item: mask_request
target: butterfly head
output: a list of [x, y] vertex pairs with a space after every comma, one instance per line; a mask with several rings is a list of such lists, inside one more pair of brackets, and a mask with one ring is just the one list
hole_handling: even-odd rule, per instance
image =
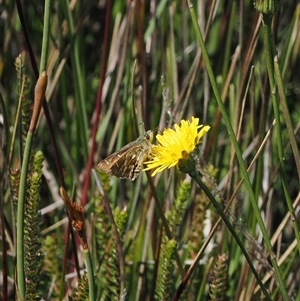
[[146, 132], [145, 131], [144, 137], [147, 141], [151, 142], [153, 139], [153, 131], [149, 130]]

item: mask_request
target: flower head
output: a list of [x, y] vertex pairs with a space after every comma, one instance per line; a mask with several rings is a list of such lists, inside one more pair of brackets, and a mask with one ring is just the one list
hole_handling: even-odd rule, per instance
[[151, 176], [153, 176], [167, 168], [170, 168], [177, 165], [181, 160], [185, 160], [189, 158], [189, 155], [193, 152], [197, 145], [201, 142], [201, 138], [205, 135], [210, 128], [210, 126], [199, 125], [199, 118], [192, 117], [191, 121], [181, 120], [180, 125], [175, 124], [174, 127], [175, 130], [169, 128], [163, 131], [162, 135], [158, 134], [156, 138], [159, 144], [152, 147], [151, 153], [149, 161], [143, 162], [148, 166], [143, 170], [155, 169]]

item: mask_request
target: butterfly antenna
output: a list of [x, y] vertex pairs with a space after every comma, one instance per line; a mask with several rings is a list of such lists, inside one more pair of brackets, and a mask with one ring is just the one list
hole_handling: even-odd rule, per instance
[[153, 132], [158, 132], [158, 133], [162, 131], [159, 130], [159, 126], [158, 126], [154, 128], [152, 132], [155, 133]]

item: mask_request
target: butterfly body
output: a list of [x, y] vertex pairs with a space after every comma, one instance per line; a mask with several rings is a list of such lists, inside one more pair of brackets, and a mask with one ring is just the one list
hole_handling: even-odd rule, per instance
[[98, 163], [97, 167], [101, 170], [109, 175], [113, 175], [121, 178], [125, 178], [130, 180], [134, 181], [143, 167], [143, 163], [147, 158], [151, 150], [152, 146], [151, 142], [153, 138], [153, 134], [152, 131], [147, 131], [136, 140], [126, 145], [118, 151], [110, 155]]

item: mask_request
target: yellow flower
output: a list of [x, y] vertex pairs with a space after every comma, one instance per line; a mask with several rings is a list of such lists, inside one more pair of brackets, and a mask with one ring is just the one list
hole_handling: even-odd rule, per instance
[[153, 176], [167, 168], [170, 168], [179, 164], [181, 160], [185, 160], [189, 158], [189, 155], [193, 152], [197, 145], [201, 142], [201, 138], [205, 135], [210, 128], [210, 126], [199, 125], [199, 118], [192, 117], [192, 121], [181, 120], [180, 125], [175, 124], [174, 126], [175, 130], [169, 128], [163, 131], [162, 135], [158, 134], [156, 138], [159, 144], [152, 147], [149, 161], [143, 162], [148, 166], [143, 170], [155, 169], [151, 176]]

